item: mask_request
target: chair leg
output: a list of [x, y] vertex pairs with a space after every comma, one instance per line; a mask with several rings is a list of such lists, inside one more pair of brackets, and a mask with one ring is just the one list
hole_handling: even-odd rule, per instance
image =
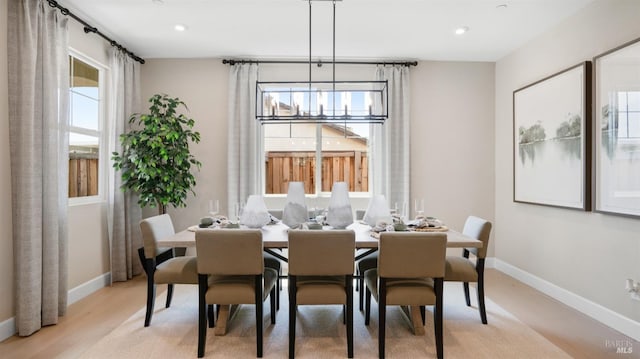
[[370, 318], [371, 298], [371, 293], [369, 288], [368, 286], [364, 289], [365, 291], [366, 300], [365, 303], [365, 325], [368, 326], [370, 322]]
[[359, 295], [359, 309], [362, 313], [363, 309], [364, 295], [364, 290], [361, 288], [364, 288], [364, 278], [361, 276], [359, 276], [358, 280], [358, 284], [361, 289], [360, 288]]
[[207, 304], [207, 308], [208, 324], [209, 328], [213, 328], [215, 325], [215, 321], [214, 308], [212, 304], [208, 305]]
[[292, 359], [295, 357], [295, 343], [296, 321], [296, 277], [290, 274], [289, 277], [289, 358]]
[[271, 324], [276, 324], [276, 313], [277, 303], [276, 297], [278, 296], [279, 298], [279, 290], [275, 287], [271, 289], [270, 294], [270, 310]]
[[353, 277], [351, 275], [347, 275], [346, 281], [347, 287], [346, 286], [347, 301], [346, 310], [347, 324], [347, 336], [348, 358], [353, 358], [354, 354], [353, 339]]
[[255, 302], [256, 310], [255, 308], [256, 316], [256, 356], [260, 359], [263, 355], [263, 296], [262, 291], [263, 275], [255, 275]]
[[420, 306], [420, 312], [422, 321], [422, 325], [424, 326], [426, 322], [426, 310], [425, 306]]
[[168, 284], [167, 292], [166, 303], [165, 307], [168, 308], [170, 307], [172, 299], [173, 292], [174, 286], [173, 284]]
[[198, 358], [202, 358], [204, 355], [206, 339], [206, 333], [207, 329], [206, 320], [206, 313], [207, 309], [206, 306], [205, 297], [208, 285], [208, 280], [207, 275], [199, 274], [198, 276], [199, 286], [198, 284], [199, 292], [199, 310], [198, 333]]
[[385, 355], [385, 343], [386, 311], [386, 281], [383, 277], [379, 279], [378, 299], [379, 323], [378, 322], [379, 327], [378, 331], [379, 335], [378, 342], [379, 340], [379, 358], [384, 359]]
[[482, 323], [487, 325], [487, 319], [485, 306], [484, 289], [484, 259], [479, 258], [477, 265], [478, 279], [477, 286], [477, 290], [479, 309]]
[[145, 259], [146, 264], [145, 266], [147, 269], [147, 300], [145, 320], [144, 326], [147, 327], [149, 326], [151, 321], [154, 309], [156, 290], [156, 286], [154, 281], [155, 263], [154, 259]]
[[467, 306], [471, 306], [470, 300], [469, 289], [469, 283], [467, 282], [463, 282], [463, 287], [465, 296], [466, 304]]
[[342, 310], [343, 314], [343, 325], [346, 325], [347, 323], [347, 310], [346, 305], [343, 305], [343, 312]]
[[435, 332], [436, 346], [437, 358], [442, 359], [443, 357], [443, 278], [434, 278], [435, 285], [436, 297], [436, 304], [434, 308], [434, 328]]
[[276, 290], [275, 294], [276, 306], [276, 310], [279, 310], [280, 308], [280, 292], [282, 289], [281, 280], [282, 282], [281, 275], [281, 268], [278, 273], [278, 277], [276, 281], [276, 287], [275, 285]]

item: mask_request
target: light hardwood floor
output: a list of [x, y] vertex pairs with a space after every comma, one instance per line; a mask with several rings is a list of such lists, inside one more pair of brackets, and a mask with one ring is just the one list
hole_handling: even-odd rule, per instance
[[[621, 334], [496, 270], [488, 269], [486, 273], [486, 293], [489, 298], [570, 355], [576, 358], [640, 358], [640, 343]], [[0, 358], [81, 358], [83, 352], [145, 305], [146, 287], [145, 276], [139, 276], [133, 280], [105, 288], [70, 306], [67, 315], [61, 318], [57, 325], [44, 328], [34, 335], [25, 338], [11, 337], [0, 344]], [[633, 354], [616, 354], [616, 348], [610, 344], [616, 341], [627, 341], [632, 344]], [[521, 357], [528, 357], [525, 351]], [[477, 302], [472, 298], [472, 306]]]

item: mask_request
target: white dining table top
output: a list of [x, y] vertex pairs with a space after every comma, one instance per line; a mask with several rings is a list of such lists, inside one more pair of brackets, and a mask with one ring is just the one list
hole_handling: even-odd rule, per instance
[[[272, 225], [266, 225], [261, 228], [265, 248], [286, 248], [288, 245], [288, 232], [290, 228], [280, 222]], [[371, 236], [371, 227], [363, 223], [355, 222], [346, 228], [355, 231], [356, 237], [356, 248], [378, 248], [378, 239]], [[187, 229], [179, 232], [169, 237], [157, 241], [158, 247], [195, 247], [195, 231]], [[452, 248], [458, 248], [473, 247], [478, 248], [482, 247], [482, 242], [474, 238], [465, 235], [454, 230], [450, 229], [444, 232], [447, 236], [447, 247]], [[234, 230], [232, 229], [221, 229], [224, 230]], [[322, 230], [332, 230], [326, 228]]]

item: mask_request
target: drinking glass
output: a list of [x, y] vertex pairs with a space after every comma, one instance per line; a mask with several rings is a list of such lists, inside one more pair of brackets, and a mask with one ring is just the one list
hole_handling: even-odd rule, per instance
[[209, 200], [209, 204], [208, 206], [209, 210], [209, 214], [213, 217], [215, 217], [219, 212], [219, 200], [217, 199], [211, 199], [213, 200]]
[[416, 216], [420, 216], [424, 215], [424, 199], [415, 199], [414, 206], [414, 211]]

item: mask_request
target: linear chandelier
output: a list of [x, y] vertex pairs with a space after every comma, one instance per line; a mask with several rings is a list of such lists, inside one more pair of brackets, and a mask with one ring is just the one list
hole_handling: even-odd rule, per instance
[[[335, 68], [335, 25], [336, 1], [342, 0], [308, 0], [309, 8], [309, 75], [307, 81], [292, 81], [268, 82], [256, 81], [256, 119], [262, 124], [320, 123], [341, 124], [360, 123], [383, 124], [388, 117], [388, 84], [386, 80], [380, 81], [336, 81]], [[312, 48], [311, 44], [312, 24], [312, 1], [333, 1], [333, 34], [332, 75], [332, 81], [312, 81]]]

